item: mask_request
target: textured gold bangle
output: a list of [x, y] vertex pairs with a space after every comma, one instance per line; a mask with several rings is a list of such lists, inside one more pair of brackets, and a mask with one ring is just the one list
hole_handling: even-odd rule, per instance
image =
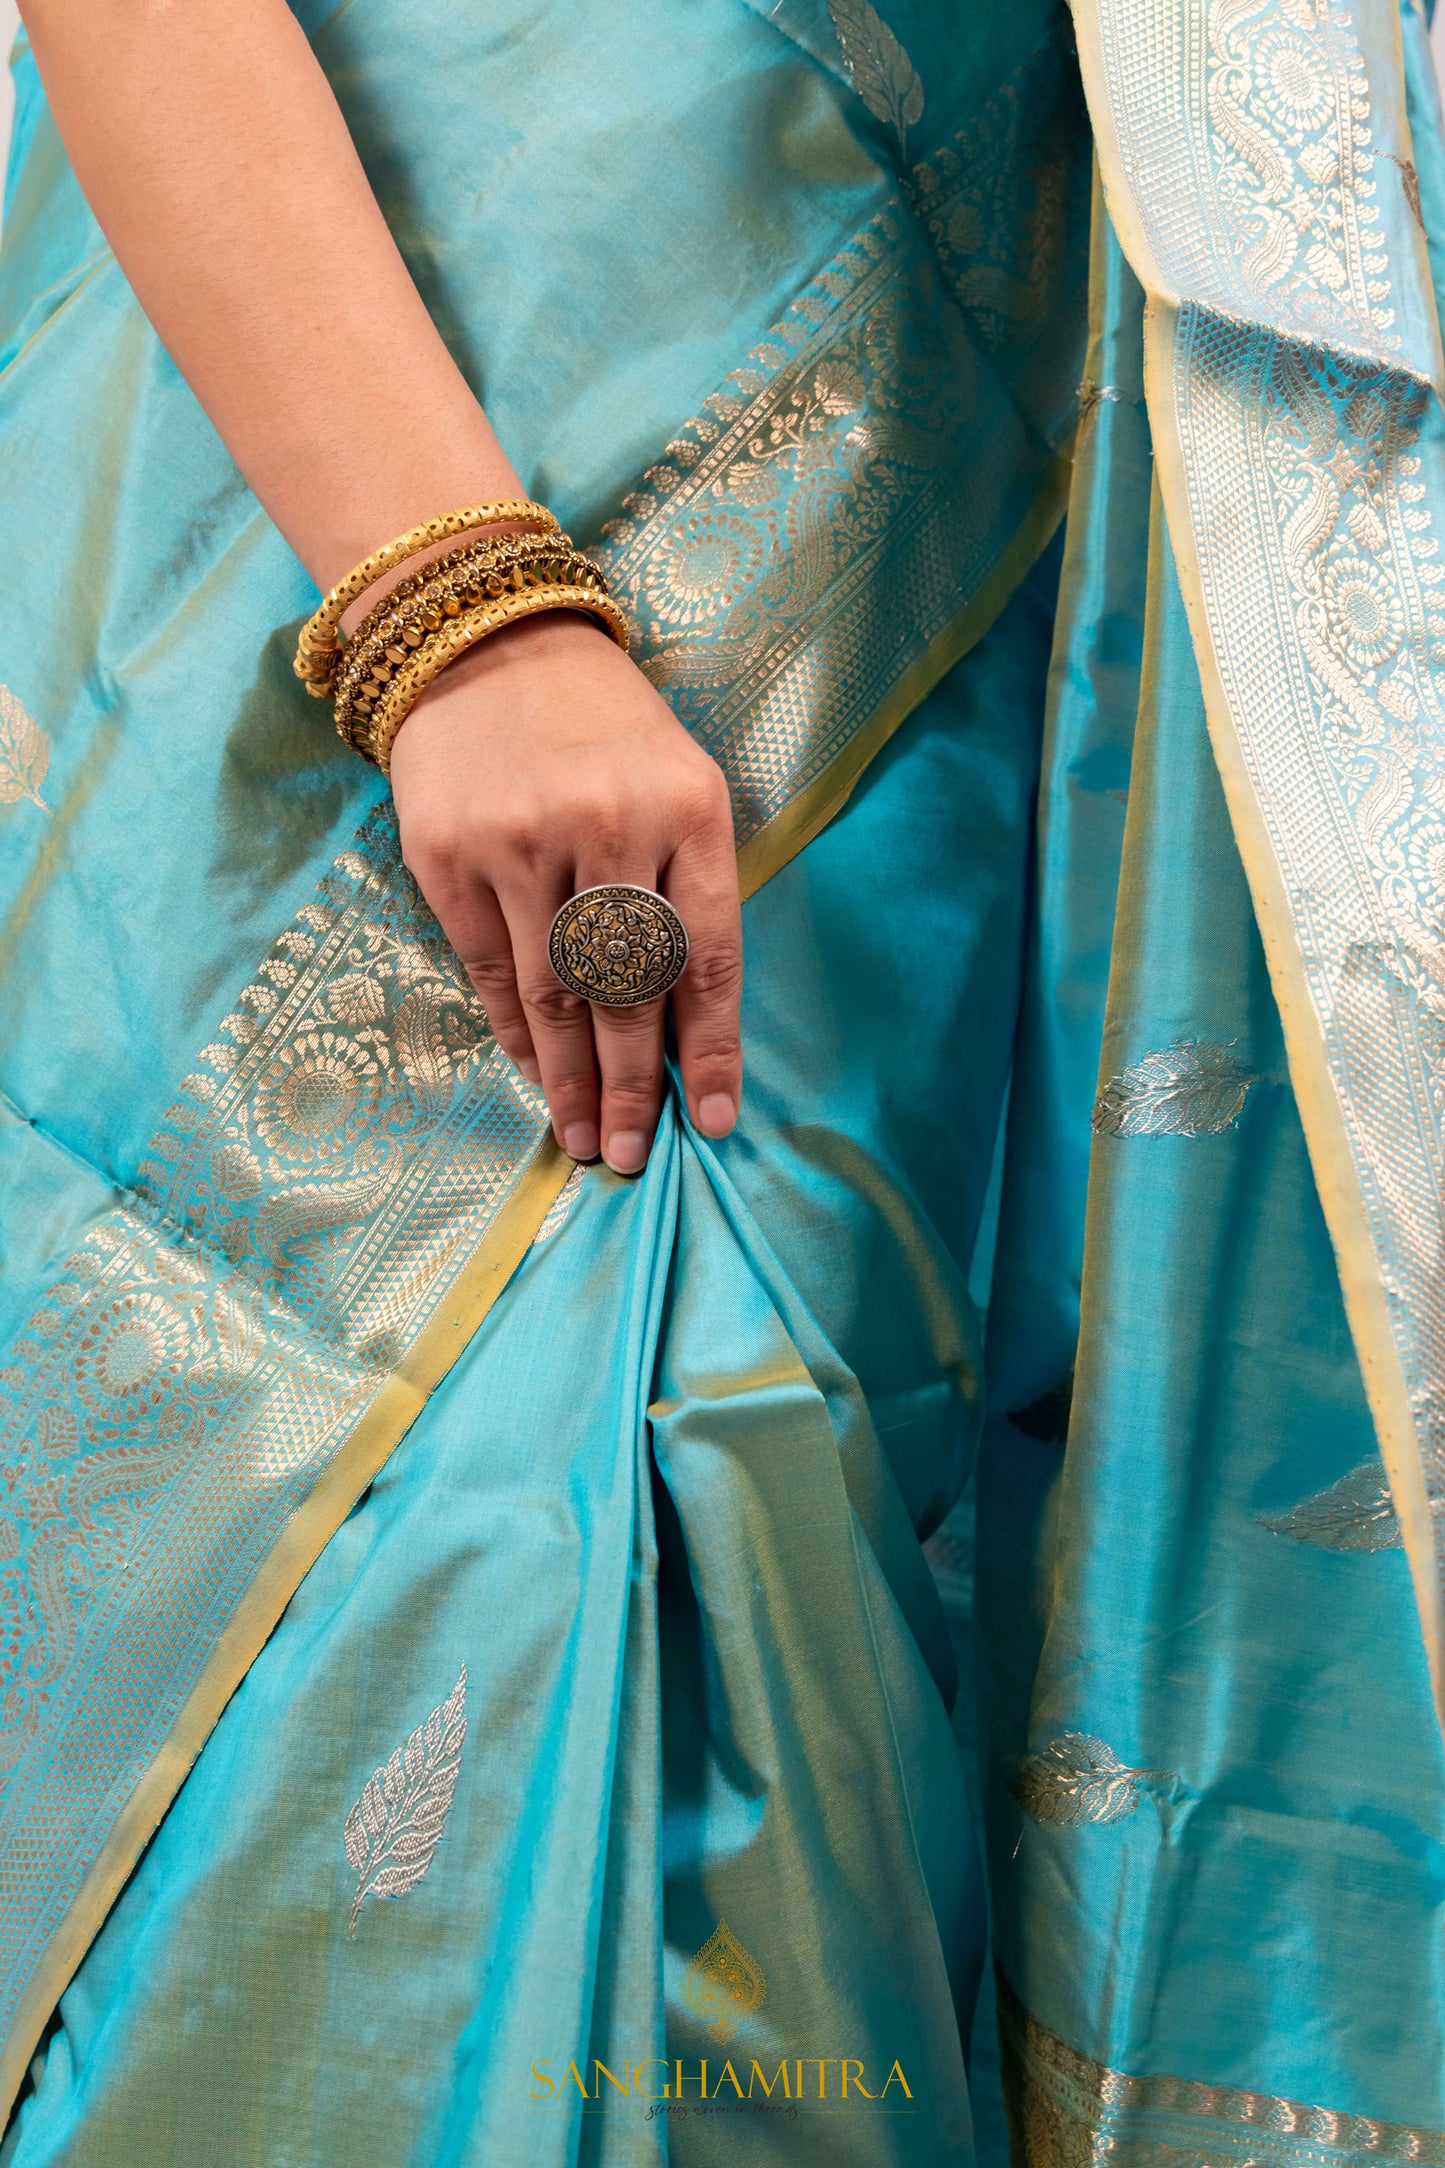
[[465, 608], [498, 596], [524, 581], [536, 585], [570, 577], [560, 567], [581, 562], [568, 536], [509, 535], [473, 542], [433, 560], [401, 580], [365, 616], [341, 650], [332, 686], [338, 732], [350, 741], [399, 665]]
[[608, 593], [589, 586], [560, 584], [525, 590], [466, 611], [410, 657], [397, 672], [373, 714], [367, 743], [357, 745], [389, 776], [394, 740], [420, 693], [456, 658], [489, 634], [530, 615], [557, 610], [577, 610], [593, 616], [625, 652], [630, 644], [627, 617]]
[[547, 535], [560, 532], [560, 524], [551, 512], [532, 500], [493, 500], [423, 522], [364, 558], [326, 597], [300, 633], [294, 668], [312, 693], [322, 698], [329, 692], [339, 646], [338, 626], [344, 611], [384, 574], [436, 542], [467, 531], [505, 523], [518, 525]]
[[467, 610], [529, 589], [576, 585], [606, 594], [606, 581], [599, 568], [563, 536], [545, 539], [509, 537], [495, 544], [475, 545], [439, 559], [397, 589], [365, 619], [344, 651], [335, 686], [335, 721], [340, 736], [362, 751], [370, 718], [400, 670]]
[[[600, 570], [563, 534], [552, 536], [507, 536], [468, 544], [431, 561], [393, 587], [359, 624], [342, 649], [336, 680], [337, 689], [363, 684], [369, 668], [399, 643], [412, 650], [463, 608], [498, 597], [521, 584], [567, 584], [589, 575], [605, 587]], [[402, 653], [390, 656], [392, 663], [406, 659]]]

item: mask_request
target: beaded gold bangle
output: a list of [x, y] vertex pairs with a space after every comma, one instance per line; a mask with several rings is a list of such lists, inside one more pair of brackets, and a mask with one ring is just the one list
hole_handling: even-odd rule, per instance
[[524, 584], [539, 585], [577, 577], [572, 568], [588, 565], [564, 534], [552, 536], [507, 536], [473, 542], [437, 558], [401, 580], [371, 609], [342, 649], [333, 683], [337, 731], [350, 742], [358, 719], [364, 719], [399, 665], [431, 636], [467, 608]]
[[340, 645], [338, 628], [342, 615], [376, 580], [426, 547], [456, 534], [499, 524], [514, 524], [542, 534], [557, 534], [561, 525], [550, 511], [529, 499], [489, 501], [423, 522], [364, 558], [326, 597], [301, 631], [293, 668], [315, 697], [328, 696], [334, 679]]
[[605, 590], [578, 584], [559, 584], [527, 589], [467, 610], [410, 655], [388, 685], [371, 718], [367, 744], [358, 746], [389, 776], [394, 740], [420, 693], [457, 657], [489, 634], [530, 615], [553, 610], [578, 610], [594, 617], [625, 652], [630, 642], [626, 615]]
[[606, 582], [599, 568], [562, 536], [547, 539], [512, 537], [493, 543], [475, 544], [433, 562], [396, 589], [368, 615], [346, 647], [336, 681], [335, 719], [339, 734], [358, 751], [366, 752], [371, 718], [401, 669], [467, 610], [518, 593], [549, 587], [580, 587], [606, 595]]

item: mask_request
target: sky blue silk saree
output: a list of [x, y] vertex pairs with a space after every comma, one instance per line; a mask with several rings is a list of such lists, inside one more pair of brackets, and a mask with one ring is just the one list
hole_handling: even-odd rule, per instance
[[384, 785], [320, 726], [288, 663], [313, 595], [147, 326], [77, 191], [23, 47], [0, 289], [0, 2042], [6, 2168], [701, 2163], [1082, 2164], [1445, 2162], [1445, 1634], [1435, 1532], [1445, 1481], [1445, 610], [1434, 520], [1445, 492], [1435, 269], [1445, 178], [1421, 18], [1384, 0], [921, 0], [639, 0], [621, 10], [298, 2], [395, 233], [526, 484], [603, 556], [647, 670], [730, 780], [746, 902], [748, 1094], [735, 1137], [703, 1141], [674, 1102], [640, 1179], [570, 1167], [401, 866]]

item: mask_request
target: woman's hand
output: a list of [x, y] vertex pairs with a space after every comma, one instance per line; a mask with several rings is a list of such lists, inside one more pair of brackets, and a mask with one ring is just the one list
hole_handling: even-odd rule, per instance
[[547, 936], [555, 912], [577, 890], [608, 881], [635, 883], [665, 893], [689, 929], [690, 963], [671, 995], [683, 1081], [692, 1118], [704, 1135], [722, 1136], [735, 1124], [741, 1084], [739, 1020], [742, 948], [734, 837], [726, 782], [646, 680], [605, 634], [581, 616], [560, 613], [519, 623], [489, 637], [440, 676], [412, 709], [393, 747], [391, 776], [404, 857], [481, 997], [502, 1048], [545, 1091], [558, 1142], [577, 1160], [603, 1156], [616, 1171], [632, 1174], [644, 1165], [658, 1118], [663, 1080], [664, 1002], [628, 1008], [593, 1008], [560, 985], [547, 958]]
[[[459, 505], [528, 495], [430, 317], [381, 214], [328, 83], [287, 0], [209, 0], [205, 8], [138, 6], [130, 0], [21, 0], [52, 109], [86, 194], [139, 300], [258, 498], [324, 592], [382, 540]], [[663, 1005], [594, 1012], [561, 989], [546, 958], [552, 915], [576, 888], [618, 879], [664, 890], [689, 927], [692, 960], [672, 996], [687, 1099], [699, 1129], [716, 1136], [732, 1128], [739, 1096], [740, 912], [726, 784], [633, 665], [586, 618], [560, 615], [507, 627], [449, 668], [414, 707], [394, 747], [392, 774], [405, 856], [485, 1003], [501, 1045], [545, 1090], [563, 1148], [631, 1172], [643, 1165], [659, 1111], [663, 1062]]]

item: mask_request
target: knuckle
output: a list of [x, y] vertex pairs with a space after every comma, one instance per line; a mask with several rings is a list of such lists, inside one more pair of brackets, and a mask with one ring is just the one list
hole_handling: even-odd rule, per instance
[[529, 986], [524, 996], [527, 1009], [544, 1023], [552, 1027], [565, 1029], [574, 1027], [587, 1016], [587, 1003], [555, 980], [550, 982], [538, 981]]
[[549, 1111], [554, 1121], [564, 1126], [575, 1118], [597, 1118], [597, 1093], [588, 1087], [585, 1081], [575, 1077], [544, 1075], [544, 1083]]
[[500, 996], [516, 995], [515, 973], [510, 958], [494, 955], [461, 954], [460, 959], [467, 976], [476, 990], [485, 997], [494, 999]]
[[703, 1070], [722, 1077], [732, 1077], [741, 1067], [742, 1046], [739, 1037], [711, 1034], [688, 1044], [683, 1057], [683, 1067], [692, 1076]]
[[705, 948], [695, 951], [689, 962], [688, 974], [694, 993], [710, 1000], [731, 1000], [740, 993], [743, 976], [743, 957], [741, 944], [735, 940], [709, 943]]
[[679, 809], [692, 826], [705, 827], [730, 818], [731, 804], [727, 782], [720, 769], [709, 759], [690, 765], [679, 789]]
[[650, 1116], [656, 1109], [660, 1091], [660, 1077], [652, 1072], [609, 1071], [604, 1072], [603, 1091], [610, 1110], [615, 1114], [619, 1108], [634, 1108]]
[[546, 824], [538, 810], [527, 804], [516, 804], [503, 809], [497, 816], [496, 827], [499, 844], [509, 858], [529, 868], [541, 862], [546, 846]]
[[420, 881], [442, 888], [454, 886], [460, 857], [460, 841], [452, 824], [432, 812], [410, 818], [401, 828], [400, 837], [404, 863]]

